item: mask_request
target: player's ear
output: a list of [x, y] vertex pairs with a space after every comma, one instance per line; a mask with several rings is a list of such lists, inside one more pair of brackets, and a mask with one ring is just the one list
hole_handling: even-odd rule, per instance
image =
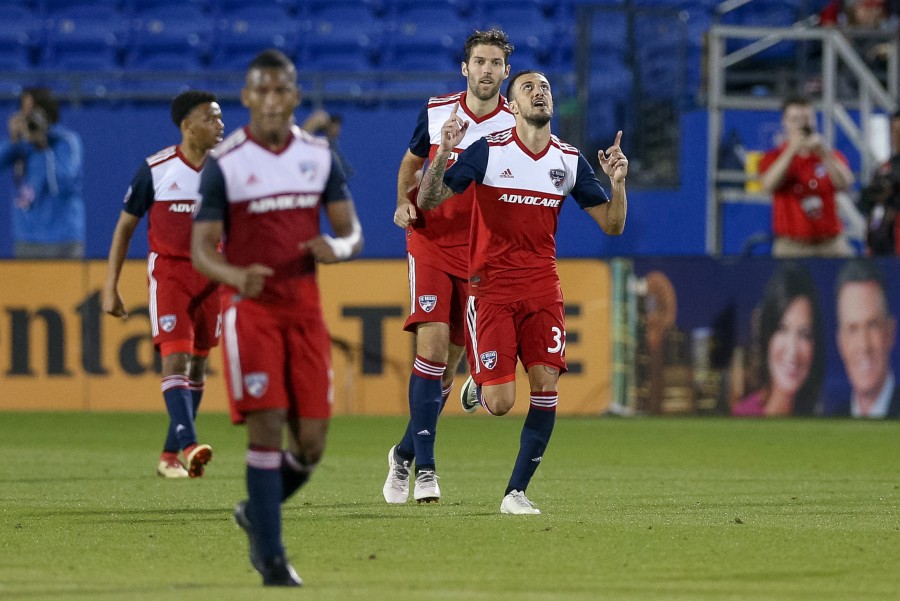
[[468, 77], [468, 72], [467, 63], [465, 62], [461, 62], [461, 72], [463, 76]]
[[519, 112], [519, 108], [516, 100], [508, 100], [508, 104], [510, 112], [515, 115], [520, 113]]
[[242, 87], [240, 95], [241, 99], [241, 103], [245, 108], [249, 108], [249, 92], [246, 87]]

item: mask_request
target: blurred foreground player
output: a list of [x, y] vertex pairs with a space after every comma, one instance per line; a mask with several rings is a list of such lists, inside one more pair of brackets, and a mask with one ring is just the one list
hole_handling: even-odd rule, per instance
[[[195, 421], [203, 393], [209, 349], [218, 343], [219, 287], [193, 268], [190, 261], [191, 218], [199, 192], [200, 172], [209, 150], [222, 140], [224, 128], [221, 111], [214, 94], [193, 90], [182, 93], [173, 100], [171, 107], [172, 120], [181, 132], [181, 143], [164, 149], [147, 158], [135, 174], [124, 200], [124, 206], [114, 232], [108, 259], [108, 274], [101, 292], [102, 309], [110, 315], [127, 318], [128, 314], [117, 286], [134, 231], [143, 215], [149, 214], [149, 252], [148, 261], [149, 313], [154, 343], [162, 358], [162, 390], [170, 420], [168, 432], [157, 469], [158, 475], [168, 478], [200, 477], [212, 456], [212, 448], [206, 444], [198, 444]], [[184, 456], [184, 464], [178, 459], [180, 449]]]
[[467, 309], [468, 352], [471, 374], [460, 395], [464, 410], [470, 411], [480, 403], [491, 415], [505, 415], [515, 404], [515, 372], [518, 357], [526, 368], [531, 389], [529, 410], [521, 433], [519, 453], [499, 510], [505, 514], [540, 514], [524, 493], [544, 454], [554, 426], [558, 399], [557, 384], [560, 373], [566, 371], [565, 352], [566, 337], [562, 295], [557, 273], [555, 238], [562, 201], [570, 194], [607, 234], [620, 235], [624, 229], [627, 208], [625, 184], [628, 162], [620, 147], [621, 130], [609, 150], [597, 152], [601, 168], [611, 180], [612, 198], [608, 199], [588, 162], [577, 149], [551, 135], [550, 122], [553, 115], [553, 101], [549, 83], [542, 73], [524, 70], [509, 79], [507, 97], [516, 127], [484, 137], [471, 144], [445, 172], [449, 156], [470, 125], [453, 110], [442, 128], [440, 145], [423, 178], [417, 201], [425, 213], [474, 184], [475, 201], [469, 249], [469, 293]]
[[[232, 134], [212, 152], [201, 178], [201, 204], [193, 226], [192, 257], [198, 271], [223, 284], [222, 312], [225, 373], [233, 423], [247, 425], [249, 444], [246, 459], [246, 482], [249, 498], [236, 506], [233, 517], [249, 538], [251, 564], [262, 574], [264, 585], [297, 586], [303, 584], [287, 559], [282, 540], [281, 504], [306, 482], [323, 454], [331, 411], [332, 389], [330, 338], [323, 320], [316, 277], [316, 262], [331, 263], [349, 259], [362, 249], [362, 233], [344, 175], [327, 142], [294, 126], [294, 112], [300, 100], [295, 66], [283, 53], [267, 49], [251, 62], [240, 98], [250, 113], [250, 124]], [[337, 237], [320, 233], [319, 213], [323, 211]], [[282, 440], [286, 430], [289, 449], [282, 451]], [[224, 235], [223, 254], [215, 248]]]

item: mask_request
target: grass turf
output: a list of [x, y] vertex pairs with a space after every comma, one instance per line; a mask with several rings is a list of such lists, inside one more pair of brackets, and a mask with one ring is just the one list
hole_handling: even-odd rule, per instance
[[844, 421], [685, 419], [560, 419], [541, 468], [527, 492], [544, 513], [540, 516], [502, 516], [498, 507], [516, 453], [521, 418], [449, 417], [440, 421], [438, 467], [444, 496], [440, 505], [387, 506], [381, 497], [388, 448], [398, 439], [406, 422], [398, 418], [342, 417], [334, 420], [327, 455], [312, 481], [284, 509], [285, 543], [306, 585], [302, 590], [265, 590], [247, 561], [245, 536], [229, 521], [233, 503], [244, 496], [243, 465], [246, 432], [229, 425], [224, 415], [200, 415], [201, 438], [214, 446], [215, 456], [203, 480], [165, 481], [153, 475], [166, 420], [161, 414], [2, 414], [0, 425], [0, 599], [18, 599], [217, 599], [301, 598], [319, 600], [656, 600], [841, 600], [900, 599], [900, 439], [897, 424]]

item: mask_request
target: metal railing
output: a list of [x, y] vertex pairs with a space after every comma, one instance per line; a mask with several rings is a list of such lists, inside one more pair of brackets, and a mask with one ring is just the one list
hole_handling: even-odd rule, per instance
[[[739, 199], [742, 195], [723, 195], [720, 184], [745, 182], [746, 176], [742, 171], [721, 171], [718, 166], [719, 149], [723, 132], [723, 111], [728, 110], [779, 110], [784, 97], [776, 95], [760, 96], [731, 92], [726, 88], [728, 71], [757, 56], [774, 45], [786, 41], [807, 41], [821, 46], [821, 64], [817, 74], [821, 81], [821, 97], [817, 105], [822, 114], [823, 135], [830, 145], [834, 144], [836, 128], [843, 132], [860, 155], [861, 171], [866, 177], [874, 170], [877, 160], [868, 141], [872, 133], [873, 116], [879, 111], [890, 113], [896, 110], [898, 93], [898, 41], [893, 35], [888, 43], [885, 83], [879, 80], [840, 30], [831, 28], [812, 28], [817, 19], [811, 18], [786, 28], [724, 26], [717, 25], [710, 28], [708, 42], [708, 75], [707, 212], [706, 253], [712, 255], [721, 254], [721, 203]], [[841, 74], [845, 71], [857, 88], [854, 96], [849, 98], [838, 94], [839, 66]], [[749, 44], [731, 52], [726, 52], [728, 40], [751, 40]], [[859, 110], [859, 125], [851, 116], [848, 107]]]

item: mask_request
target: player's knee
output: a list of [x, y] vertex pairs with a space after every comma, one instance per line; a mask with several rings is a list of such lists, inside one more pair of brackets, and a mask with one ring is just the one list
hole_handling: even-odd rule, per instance
[[506, 390], [492, 390], [488, 387], [482, 389], [483, 397], [489, 408], [492, 414], [499, 416], [507, 414], [511, 410], [515, 403], [515, 391], [510, 392]]

